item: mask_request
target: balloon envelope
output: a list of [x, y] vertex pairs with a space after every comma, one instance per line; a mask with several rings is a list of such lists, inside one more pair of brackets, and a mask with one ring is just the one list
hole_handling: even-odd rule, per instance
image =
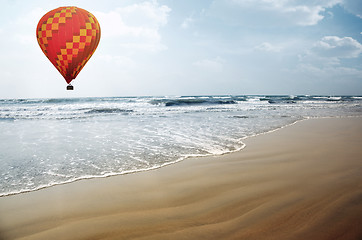
[[60, 7], [45, 14], [38, 23], [36, 33], [38, 42], [43, 52], [51, 62], [63, 76], [68, 84], [69, 83], [76, 78], [79, 73], [95, 51], [100, 40], [100, 26], [93, 14], [83, 9], [71, 6], [73, 7]]

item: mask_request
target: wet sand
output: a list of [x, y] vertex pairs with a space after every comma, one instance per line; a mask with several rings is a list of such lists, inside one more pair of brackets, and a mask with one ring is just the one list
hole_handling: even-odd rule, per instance
[[22, 194], [0, 198], [0, 240], [15, 239], [146, 239], [316, 239], [362, 239], [362, 117], [346, 118], [316, 119], [306, 120], [273, 132], [245, 139], [246, 148], [239, 152], [213, 157], [194, 158], [152, 171], [100, 179], [85, 180]]

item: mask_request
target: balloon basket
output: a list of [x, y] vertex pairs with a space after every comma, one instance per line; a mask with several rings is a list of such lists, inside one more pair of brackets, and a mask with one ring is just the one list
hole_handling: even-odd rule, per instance
[[70, 84], [66, 86], [68, 87], [65, 89], [70, 90], [74, 90], [74, 87]]

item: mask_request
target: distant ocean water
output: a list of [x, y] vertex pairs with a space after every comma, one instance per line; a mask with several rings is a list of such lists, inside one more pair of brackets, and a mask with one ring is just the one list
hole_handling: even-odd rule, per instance
[[218, 155], [239, 150], [244, 147], [242, 140], [247, 137], [276, 129], [306, 118], [346, 116], [362, 116], [362, 96], [266, 96], [244, 95], [238, 96], [127, 97], [48, 99], [0, 99], [0, 196], [26, 192], [82, 179], [101, 177], [155, 169], [194, 156]]

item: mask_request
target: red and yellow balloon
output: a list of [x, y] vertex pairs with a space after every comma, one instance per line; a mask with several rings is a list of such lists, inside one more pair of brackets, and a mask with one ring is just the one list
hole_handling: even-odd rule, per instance
[[[76, 78], [79, 73], [95, 51], [99, 43], [101, 33], [100, 26], [94, 15], [87, 11], [77, 7], [71, 6], [69, 7], [60, 7], [45, 14], [38, 23], [36, 33], [38, 42], [45, 55], [62, 75], [68, 84], [74, 79]], [[73, 89], [69, 87], [69, 85], [67, 89]]]

